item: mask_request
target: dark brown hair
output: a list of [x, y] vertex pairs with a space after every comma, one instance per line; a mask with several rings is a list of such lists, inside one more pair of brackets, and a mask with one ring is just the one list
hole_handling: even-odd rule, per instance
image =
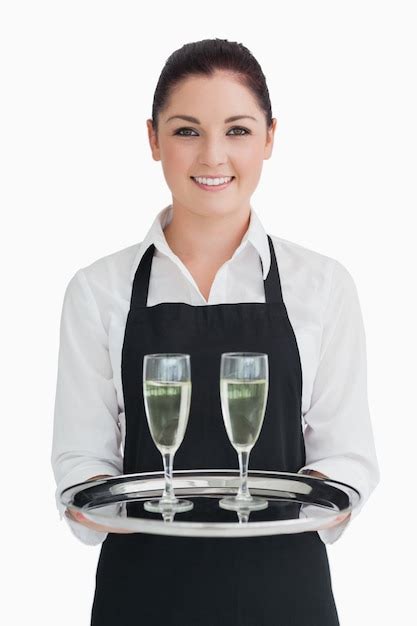
[[181, 81], [191, 76], [205, 75], [210, 77], [218, 70], [229, 71], [234, 75], [235, 79], [250, 90], [258, 103], [259, 107], [264, 111], [267, 127], [271, 127], [272, 119], [271, 103], [265, 77], [260, 65], [248, 49], [243, 44], [229, 41], [225, 39], [214, 38], [188, 43], [172, 53], [167, 60], [162, 70], [155, 90], [152, 109], [153, 129], [158, 133], [158, 120], [160, 112], [166, 107], [173, 88]]

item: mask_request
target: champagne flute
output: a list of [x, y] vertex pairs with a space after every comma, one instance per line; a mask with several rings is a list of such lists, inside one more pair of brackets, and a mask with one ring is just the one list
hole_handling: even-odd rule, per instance
[[145, 354], [143, 365], [143, 391], [146, 415], [152, 438], [163, 458], [165, 485], [161, 499], [148, 500], [144, 502], [144, 509], [151, 512], [169, 513], [189, 511], [193, 508], [194, 503], [188, 500], [176, 498], [172, 481], [173, 461], [175, 453], [181, 444], [183, 440], [188, 421], [191, 399], [191, 390], [190, 355], [173, 353]]
[[263, 353], [249, 352], [230, 352], [221, 354], [220, 381], [220, 393], [223, 418], [227, 434], [232, 445], [238, 453], [240, 472], [240, 485], [236, 496], [229, 496], [219, 500], [219, 506], [225, 509], [238, 511], [265, 509], [268, 505], [268, 501], [264, 498], [251, 496], [247, 483], [248, 468], [250, 451], [257, 441], [264, 419], [269, 384], [268, 361], [268, 355]]

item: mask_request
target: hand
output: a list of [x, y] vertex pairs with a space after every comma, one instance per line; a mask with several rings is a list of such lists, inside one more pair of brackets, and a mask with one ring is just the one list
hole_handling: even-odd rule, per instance
[[351, 517], [351, 512], [343, 514], [342, 514], [338, 516], [335, 518], [338, 523], [339, 523]]
[[123, 534], [130, 534], [134, 532], [129, 530], [119, 529], [115, 529], [104, 525], [98, 524], [87, 519], [85, 517], [81, 512], [75, 510], [68, 506], [65, 511], [65, 515], [70, 519], [79, 523], [93, 530], [104, 532], [107, 532]]
[[301, 472], [302, 474], [311, 475], [315, 477], [322, 478], [326, 479], [330, 477], [327, 476], [322, 473], [312, 469], [308, 469], [306, 470], [302, 470]]
[[[86, 519], [84, 515], [78, 511], [75, 510], [68, 506], [65, 511], [65, 515], [70, 519], [79, 523], [93, 530], [104, 532], [109, 532], [123, 534], [130, 534], [134, 532], [134, 531], [125, 530], [121, 529], [113, 529], [109, 527], [92, 522]], [[95, 480], [100, 478], [111, 477], [111, 475], [96, 475], [87, 480], [89, 481]]]
[[[306, 470], [302, 470], [301, 474], [302, 473], [306, 473], [305, 474], [320, 478], [328, 479], [329, 477], [316, 470], [312, 469], [308, 469]], [[345, 520], [351, 516], [351, 512], [347, 513], [341, 514], [335, 518], [336, 522], [340, 523]]]

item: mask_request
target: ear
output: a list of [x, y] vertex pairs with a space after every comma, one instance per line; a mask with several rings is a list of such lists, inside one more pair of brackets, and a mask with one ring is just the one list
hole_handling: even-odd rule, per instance
[[153, 126], [152, 119], [148, 119], [146, 122], [147, 126], [149, 143], [152, 151], [152, 156], [155, 161], [160, 161], [160, 153], [157, 134], [154, 130]]
[[272, 122], [270, 127], [267, 130], [267, 137], [265, 145], [264, 154], [264, 158], [265, 160], [269, 159], [272, 153], [272, 151], [274, 140], [275, 133], [277, 125], [277, 120], [276, 118], [272, 118]]

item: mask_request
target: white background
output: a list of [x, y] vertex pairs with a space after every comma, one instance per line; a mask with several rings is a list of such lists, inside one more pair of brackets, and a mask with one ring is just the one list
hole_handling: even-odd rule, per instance
[[359, 516], [338, 542], [328, 547], [334, 592], [342, 626], [409, 624], [414, 616], [415, 569], [406, 570], [416, 546], [416, 510], [413, 502], [415, 439], [416, 268], [415, 239], [417, 128], [415, 2], [383, 1], [209, 2], [141, 3], [137, 1], [19, 1], [0, 4], [0, 129], [2, 316], [3, 405], [2, 486], [2, 565], [6, 573], [7, 591], [0, 607], [0, 621], [5, 624], [89, 625], [99, 547], [82, 545], [58, 517], [53, 496], [55, 487], [50, 461], [60, 313], [65, 286], [75, 271], [100, 257], [141, 241], [157, 212], [172, 200], [159, 163], [151, 159], [146, 129], [156, 83], [167, 56], [187, 42], [216, 37], [242, 42], [257, 57], [267, 78], [277, 130], [272, 158], [265, 162], [260, 184], [251, 200], [268, 231], [340, 260], [352, 274], [358, 288], [367, 335], [369, 399], [382, 480]]

